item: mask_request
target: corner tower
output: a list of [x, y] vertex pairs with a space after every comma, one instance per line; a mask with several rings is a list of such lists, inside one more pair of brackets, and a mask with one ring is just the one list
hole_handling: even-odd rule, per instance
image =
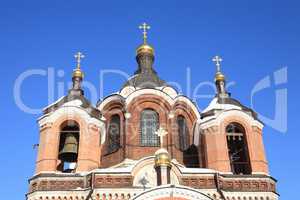
[[43, 114], [38, 120], [40, 128], [40, 139], [38, 151], [38, 156], [36, 164], [36, 174], [47, 173], [83, 172], [100, 167], [100, 150], [101, 138], [105, 133], [104, 123], [100, 120], [101, 114], [84, 96], [84, 92], [81, 85], [83, 80], [84, 73], [83, 75], [80, 64], [81, 60], [84, 56], [80, 52], [74, 56], [78, 62], [72, 77], [73, 85], [68, 94], [44, 109]]
[[201, 114], [201, 118], [202, 142], [205, 146], [205, 162], [207, 167], [216, 170], [236, 174], [268, 174], [268, 165], [266, 160], [262, 136], [263, 123], [257, 119], [257, 115], [254, 111], [241, 104], [240, 102], [232, 98], [226, 90], [226, 81], [225, 77], [221, 71], [220, 64], [222, 60], [218, 55], [212, 59], [216, 63], [217, 71], [215, 77], [215, 82], [217, 90], [216, 97], [212, 100], [210, 104]]

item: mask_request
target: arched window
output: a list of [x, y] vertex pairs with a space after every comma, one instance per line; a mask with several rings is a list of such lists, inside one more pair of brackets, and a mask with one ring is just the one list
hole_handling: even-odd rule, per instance
[[111, 118], [109, 123], [108, 130], [108, 153], [111, 153], [119, 149], [120, 145], [120, 116], [117, 114], [113, 114]]
[[160, 145], [159, 138], [155, 133], [159, 127], [159, 117], [158, 113], [151, 109], [146, 109], [142, 111], [141, 116], [140, 122], [141, 138], [141, 145], [144, 146], [158, 146]]
[[79, 139], [79, 126], [77, 122], [73, 121], [65, 121], [61, 126], [60, 136], [59, 149], [59, 153], [58, 157], [61, 161], [60, 165], [58, 166], [58, 170], [62, 171], [63, 172], [73, 172], [76, 168], [78, 155]]
[[230, 123], [226, 128], [227, 139], [227, 143], [230, 161], [231, 167], [232, 172], [235, 174], [251, 174], [251, 169], [248, 150], [247, 143], [245, 135], [245, 130], [240, 124], [236, 123]]
[[177, 118], [178, 131], [179, 145], [180, 150], [184, 151], [188, 149], [189, 147], [189, 131], [185, 117], [181, 115], [180, 114]]

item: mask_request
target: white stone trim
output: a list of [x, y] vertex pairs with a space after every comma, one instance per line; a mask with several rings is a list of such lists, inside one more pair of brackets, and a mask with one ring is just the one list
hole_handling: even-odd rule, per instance
[[[156, 199], [164, 197], [170, 197], [171, 192], [174, 197], [179, 197], [191, 199], [212, 200], [214, 195], [218, 199], [221, 197], [217, 190], [213, 189], [195, 189], [188, 187], [180, 185], [164, 185], [164, 186], [142, 189], [144, 188], [97, 188], [93, 190], [92, 196], [91, 196], [93, 200], [99, 195], [101, 200], [104, 194], [108, 200], [110, 195], [113, 197], [112, 200], [118, 200], [115, 198], [117, 195], [119, 200], [122, 194], [126, 197], [124, 198], [127, 199], [127, 195], [130, 195], [130, 199], [135, 200], [149, 200]], [[75, 199], [77, 196], [79, 200], [85, 200], [87, 196], [91, 190], [83, 190], [78, 187], [78, 190], [62, 191], [37, 191], [33, 193], [28, 194], [26, 200], [40, 200], [40, 196], [44, 200], [48, 199], [52, 200], [52, 197], [64, 199], [64, 197]], [[279, 195], [275, 193], [271, 192], [229, 192], [223, 191], [225, 198], [231, 200], [235, 199], [236, 200], [240, 199], [241, 200], [251, 200], [249, 199], [255, 200], [255, 196], [259, 200], [263, 199], [264, 200], [279, 200]]]
[[122, 90], [118, 93], [125, 98], [127, 97], [137, 89], [131, 86], [127, 86], [122, 89], [120, 89]]
[[233, 109], [237, 109], [241, 110], [241, 107], [235, 105], [229, 104], [222, 104], [218, 103], [218, 99], [216, 96], [210, 103], [202, 112], [204, 113], [210, 110], [215, 109], [229, 110]]
[[75, 116], [79, 117], [83, 120], [84, 120], [88, 128], [88, 125], [92, 124], [97, 126], [101, 131], [101, 143], [102, 145], [105, 141], [106, 132], [105, 123], [104, 123], [100, 120], [90, 116], [84, 109], [79, 106], [76, 106], [72, 103], [79, 103], [76, 101], [77, 102], [73, 101], [75, 102], [65, 105], [67, 104], [62, 105], [61, 107], [56, 110], [41, 117], [38, 121], [40, 127], [44, 126], [47, 122], [52, 124], [56, 122], [60, 117], [66, 116], [71, 118]]
[[199, 146], [200, 138], [200, 132], [201, 130], [199, 122], [197, 121], [194, 127], [193, 134], [193, 144], [197, 146]]
[[167, 101], [171, 106], [173, 102], [173, 98], [167, 94], [159, 90], [155, 89], [146, 88], [144, 89], [140, 89], [135, 91], [129, 95], [126, 99], [126, 105], [127, 105], [134, 99], [139, 96], [147, 94], [150, 94], [158, 96], [163, 97], [163, 99]]
[[131, 113], [127, 112], [124, 114], [124, 115], [126, 119], [132, 118], [131, 117]]
[[167, 94], [173, 98], [176, 98], [174, 97], [178, 96], [178, 92], [174, 89], [171, 87], [167, 86], [160, 89], [162, 90], [162, 91]]
[[256, 126], [260, 128], [261, 129], [263, 128], [263, 124], [248, 114], [241, 110], [237, 110], [233, 109], [235, 110], [229, 110], [223, 111], [210, 118], [210, 120], [202, 121], [200, 124], [201, 129], [205, 129], [212, 126], [219, 126], [222, 121], [227, 118], [231, 116], [237, 116], [248, 122], [252, 126]]
[[261, 199], [262, 196], [263, 200], [267, 200], [267, 196], [269, 199], [270, 200], [277, 200], [279, 196], [276, 194], [272, 192], [227, 192], [223, 191], [224, 196], [229, 198], [231, 200], [234, 198], [236, 200], [238, 200], [238, 197], [242, 200], [244, 199], [244, 197], [248, 200], [249, 200], [251, 196], [251, 199], [254, 200], [256, 196], [258, 200], [262, 200]]
[[62, 100], [65, 96], [63, 96], [61, 97], [52, 103], [43, 108], [43, 112], [44, 111], [54, 105]]
[[179, 197], [187, 199], [200, 200], [213, 200], [205, 194], [199, 191], [189, 187], [178, 185], [166, 185], [154, 188], [145, 191], [132, 198], [132, 200], [145, 200], [158, 199], [160, 198], [173, 196], [174, 197]]
[[112, 95], [107, 97], [102, 101], [101, 101], [99, 105], [96, 107], [101, 111], [102, 111], [106, 105], [112, 101], [122, 101], [123, 99], [123, 97], [121, 95], [117, 94], [110, 94]]
[[155, 95], [160, 97], [167, 101], [171, 107], [178, 102], [185, 102], [192, 109], [195, 114], [197, 118], [197, 120], [200, 120], [200, 114], [195, 104], [188, 98], [182, 95], [178, 95], [174, 98], [174, 94], [169, 93], [169, 94], [163, 91], [166, 88], [162, 88], [162, 90], [156, 89], [146, 88], [142, 89], [139, 89], [135, 90], [127, 96], [122, 96], [119, 94], [114, 94], [106, 98], [98, 105], [98, 109], [103, 112], [104, 107], [109, 103], [112, 101], [117, 100], [124, 100], [125, 97], [125, 107], [131, 103], [136, 97], [148, 94]]
[[175, 115], [173, 111], [171, 111], [168, 116], [169, 119], [173, 119], [175, 116]]
[[69, 199], [71, 196], [74, 200], [77, 198], [75, 197], [80, 197], [79, 199], [81, 200], [81, 196], [86, 197], [90, 191], [88, 190], [84, 191], [81, 189], [77, 189], [79, 190], [63, 191], [37, 191], [33, 193], [27, 195], [27, 200], [40, 200], [40, 197], [42, 197], [42, 200], [46, 200], [47, 196], [49, 200], [52, 200], [52, 197], [55, 197], [55, 199], [58, 199], [58, 197], [61, 197], [61, 199], [65, 199], [63, 198], [66, 197]]
[[162, 91], [154, 89], [142, 89], [138, 90], [129, 95], [127, 99], [126, 100], [126, 105], [129, 105], [131, 101], [137, 97], [142, 95], [149, 94], [155, 95], [161, 97], [169, 103], [171, 107], [176, 103], [179, 101], [181, 101], [186, 103], [191, 107], [197, 118], [198, 119], [200, 119], [200, 114], [198, 110], [195, 105], [195, 104], [192, 103], [191, 100], [184, 96], [181, 96], [181, 95], [174, 98], [167, 94]]

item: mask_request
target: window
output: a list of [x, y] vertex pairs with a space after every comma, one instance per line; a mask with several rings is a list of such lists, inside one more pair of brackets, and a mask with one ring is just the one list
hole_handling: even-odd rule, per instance
[[155, 133], [159, 127], [159, 118], [158, 113], [153, 110], [149, 109], [147, 109], [142, 111], [140, 120], [141, 140], [141, 145], [144, 146], [158, 146], [160, 145], [159, 138]]
[[230, 161], [231, 167], [232, 172], [235, 174], [251, 174], [251, 169], [247, 144], [245, 136], [245, 130], [240, 124], [234, 123], [230, 123], [226, 128], [227, 139], [227, 143]]
[[76, 168], [77, 159], [78, 157], [79, 137], [79, 125], [74, 121], [67, 121], [61, 125], [60, 137], [59, 148], [59, 153], [58, 157], [61, 161], [60, 165], [58, 166], [58, 170], [64, 172], [74, 172]]
[[191, 168], [198, 168], [200, 167], [199, 158], [199, 152], [197, 146], [196, 147], [193, 143], [192, 145], [190, 145], [188, 149], [183, 152], [183, 162], [186, 167]]
[[120, 116], [117, 114], [113, 115], [112, 116], [109, 123], [108, 130], [108, 153], [111, 153], [119, 149], [120, 145]]
[[185, 117], [181, 115], [180, 114], [177, 118], [178, 131], [179, 145], [180, 150], [184, 151], [188, 149], [189, 147], [189, 130], [186, 121]]

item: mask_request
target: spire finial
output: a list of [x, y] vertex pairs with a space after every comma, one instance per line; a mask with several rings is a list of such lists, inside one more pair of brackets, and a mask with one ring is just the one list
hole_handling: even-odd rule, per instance
[[212, 61], [215, 62], [216, 68], [217, 66], [217, 71], [215, 75], [215, 82], [217, 89], [218, 95], [225, 97], [228, 96], [228, 92], [227, 94], [225, 85], [226, 84], [225, 77], [222, 73], [221, 70], [221, 66], [222, 58], [220, 56], [216, 55], [217, 56], [213, 57]]
[[73, 77], [78, 77], [82, 79], [83, 77], [83, 73], [80, 68], [81, 66], [81, 59], [84, 58], [84, 55], [80, 52], [76, 53], [74, 56], [76, 59], [77, 64], [76, 68], [73, 73]]
[[147, 29], [148, 31], [151, 27], [147, 24], [144, 22], [143, 24], [139, 26], [139, 29], [143, 30], [142, 34], [143, 32], [143, 40], [144, 44], [147, 44]]
[[220, 56], [216, 55], [212, 60], [214, 62], [215, 62], [217, 69], [217, 73], [220, 73], [221, 71], [221, 66], [222, 58]]
[[76, 58], [77, 64], [77, 69], [80, 69], [81, 59], [85, 57], [81, 52], [77, 52], [74, 56]]

